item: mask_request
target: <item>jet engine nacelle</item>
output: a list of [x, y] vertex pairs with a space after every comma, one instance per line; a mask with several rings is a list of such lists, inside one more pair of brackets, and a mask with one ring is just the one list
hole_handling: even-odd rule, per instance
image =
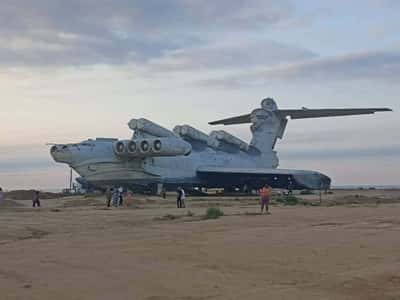
[[114, 143], [114, 151], [117, 156], [125, 158], [146, 157], [176, 156], [181, 156], [190, 154], [192, 150], [192, 145], [182, 139], [176, 138], [166, 138], [143, 138], [128, 140], [124, 140], [118, 141]]

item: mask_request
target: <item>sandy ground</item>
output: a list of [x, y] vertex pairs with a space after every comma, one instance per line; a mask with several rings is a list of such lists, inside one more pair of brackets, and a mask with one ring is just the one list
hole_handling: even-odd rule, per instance
[[[241, 198], [237, 200], [228, 198], [188, 199], [186, 209], [175, 209], [173, 200], [142, 199], [135, 202], [134, 208], [121, 208], [105, 209], [101, 199], [70, 198], [44, 201], [41, 209], [28, 208], [30, 201], [19, 201], [0, 208], [0, 299], [183, 299], [400, 299], [400, 192], [365, 191], [361, 192], [337, 191], [332, 195], [324, 196], [323, 206], [272, 206], [272, 215], [257, 215], [258, 207], [255, 200]], [[218, 220], [201, 220], [207, 207], [220, 205], [226, 215]], [[303, 197], [312, 203], [318, 197], [314, 195]], [[195, 216], [187, 216], [189, 209]]]

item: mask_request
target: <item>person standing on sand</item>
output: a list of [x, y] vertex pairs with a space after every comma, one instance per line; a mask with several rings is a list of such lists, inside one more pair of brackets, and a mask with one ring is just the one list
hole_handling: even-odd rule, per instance
[[178, 208], [182, 208], [183, 207], [182, 202], [182, 190], [184, 190], [180, 187], [178, 187], [177, 194], [177, 206]]
[[5, 194], [0, 186], [0, 204], [5, 197]]
[[263, 188], [260, 190], [261, 206], [261, 213], [265, 212], [264, 211], [264, 206], [266, 209], [266, 213], [269, 214], [270, 214], [269, 209], [270, 198], [272, 191], [271, 187], [267, 184], [265, 184]]
[[112, 195], [112, 199], [113, 205], [114, 207], [118, 207], [119, 201], [119, 192], [117, 188], [115, 188]]
[[107, 188], [106, 192], [105, 196], [106, 194], [107, 206], [108, 207], [110, 207], [111, 203], [113, 189], [111, 188]]
[[185, 192], [183, 188], [181, 188], [181, 207], [183, 208], [187, 207], [185, 205], [185, 200], [186, 196]]
[[167, 188], [163, 187], [161, 193], [162, 198], [165, 199], [166, 199], [166, 189]]
[[118, 189], [119, 195], [119, 206], [123, 206], [123, 191], [124, 191], [123, 187], [121, 187]]
[[39, 191], [34, 191], [33, 201], [33, 205], [31, 206], [36, 207], [36, 206], [39, 207], [41, 206], [40, 202]]

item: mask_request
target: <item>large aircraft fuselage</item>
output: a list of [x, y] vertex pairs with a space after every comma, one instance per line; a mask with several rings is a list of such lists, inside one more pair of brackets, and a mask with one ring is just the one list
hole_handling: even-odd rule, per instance
[[89, 183], [100, 187], [125, 185], [123, 186], [140, 185], [145, 186], [156, 183], [161, 183], [174, 186], [179, 185], [189, 185], [194, 186], [198, 185], [210, 187], [221, 187], [221, 182], [209, 182], [198, 176], [198, 169], [205, 166], [210, 167], [253, 168], [276, 168], [278, 165], [278, 159], [275, 152], [271, 152], [268, 156], [259, 153], [255, 154], [250, 154], [240, 151], [225, 152], [219, 151], [206, 147], [203, 149], [193, 149], [189, 155], [184, 156], [162, 157], [150, 157], [126, 159], [115, 156], [113, 145], [117, 139], [101, 139], [89, 140], [77, 144], [59, 145], [54, 145], [51, 150], [52, 157], [58, 162], [66, 163]]

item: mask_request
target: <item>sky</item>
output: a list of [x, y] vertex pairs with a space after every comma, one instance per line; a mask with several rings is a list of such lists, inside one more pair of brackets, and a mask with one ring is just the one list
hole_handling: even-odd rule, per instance
[[[400, 1], [394, 0], [315, 1], [285, 0], [217, 0], [146, 0], [38, 0], [34, 1], [0, 0], [0, 186], [6, 189], [25, 188], [61, 188], [68, 185], [69, 167], [52, 161], [46, 143], [69, 143], [95, 137], [129, 138], [132, 134], [126, 123], [132, 118], [148, 118], [168, 128], [181, 124], [189, 124], [207, 132], [215, 130], [206, 124], [212, 120], [247, 113], [258, 107], [262, 98], [273, 97], [281, 108], [390, 107], [394, 112], [362, 116], [290, 121], [284, 139], [277, 144], [281, 167], [318, 170], [330, 176], [334, 185], [361, 184], [400, 185], [400, 20], [398, 16]], [[251, 138], [248, 124], [222, 128], [246, 140]]]

